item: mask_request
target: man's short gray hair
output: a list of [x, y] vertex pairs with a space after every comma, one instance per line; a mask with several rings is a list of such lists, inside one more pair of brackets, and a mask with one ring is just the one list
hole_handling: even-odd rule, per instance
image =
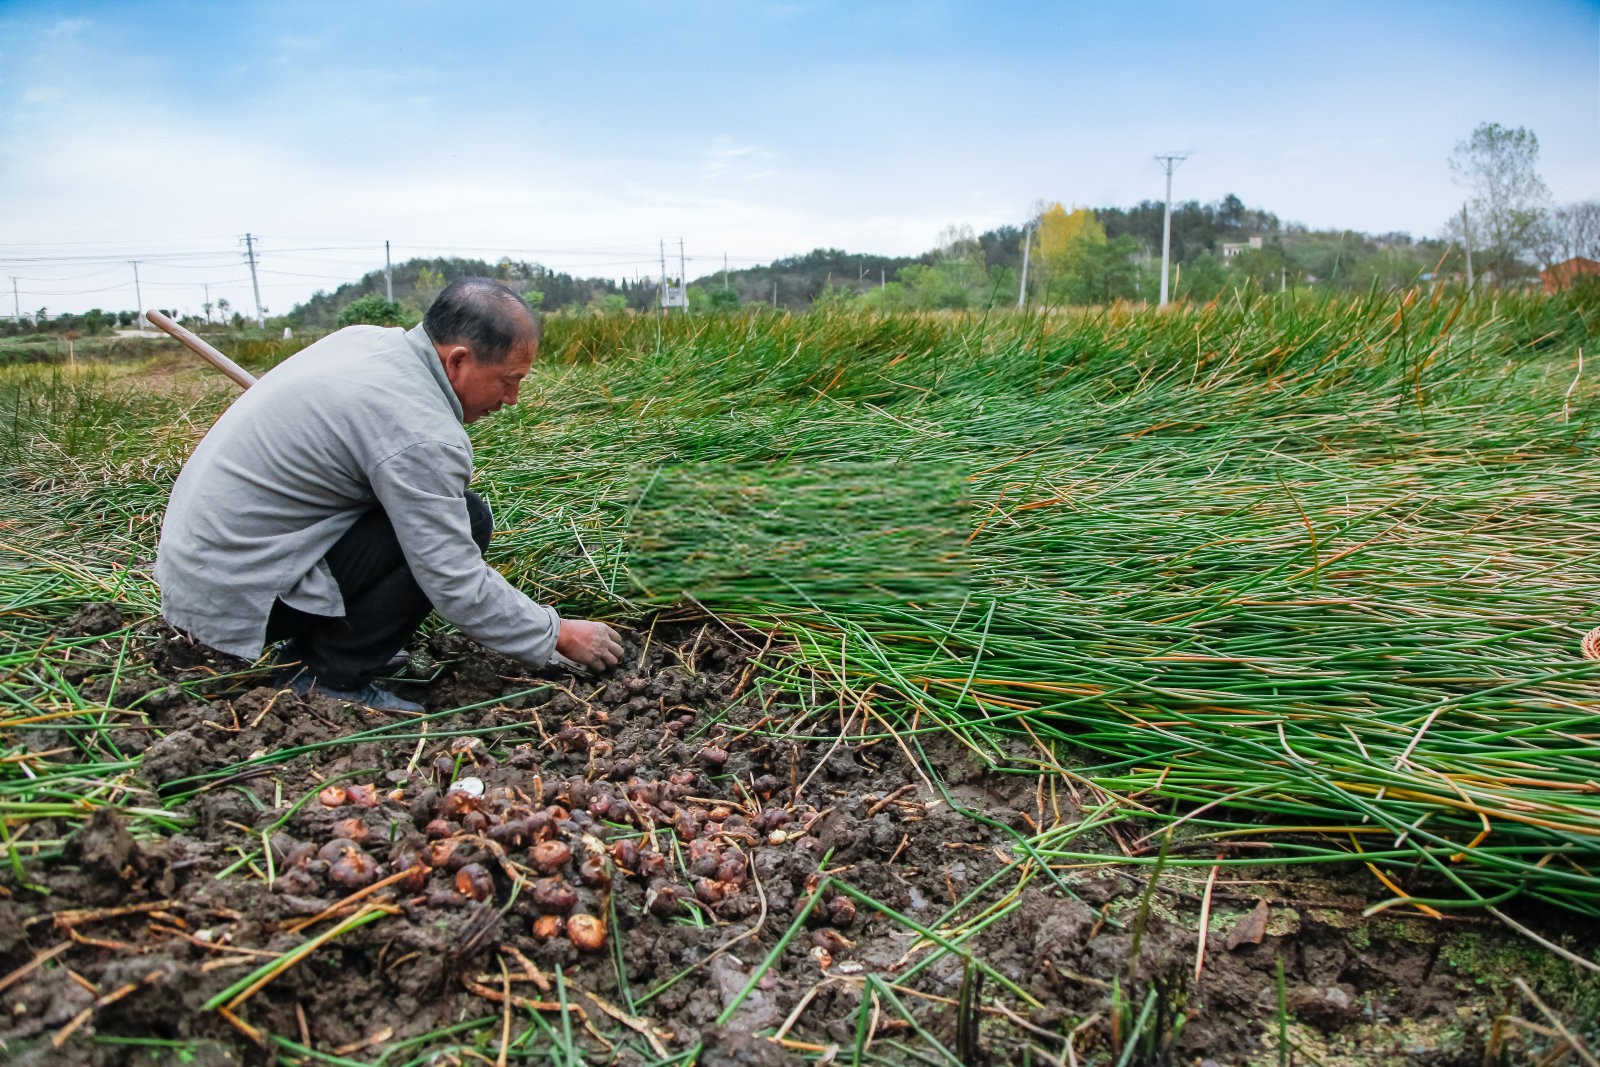
[[505, 362], [513, 348], [530, 341], [537, 344], [543, 334], [539, 319], [516, 293], [493, 279], [468, 276], [450, 283], [428, 308], [423, 321], [425, 332], [436, 345], [466, 345], [478, 362], [493, 364]]

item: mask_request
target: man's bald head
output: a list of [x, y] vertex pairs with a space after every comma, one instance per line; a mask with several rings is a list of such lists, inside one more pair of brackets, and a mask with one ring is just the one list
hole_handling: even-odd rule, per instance
[[517, 347], [538, 344], [542, 332], [540, 322], [519, 296], [500, 283], [485, 277], [464, 277], [449, 284], [425, 313], [423, 324], [429, 338], [440, 350], [456, 345], [465, 345], [479, 363], [502, 364]]

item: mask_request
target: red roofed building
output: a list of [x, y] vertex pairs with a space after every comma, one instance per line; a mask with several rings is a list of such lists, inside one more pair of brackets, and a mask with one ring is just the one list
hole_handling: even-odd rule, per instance
[[1540, 273], [1544, 293], [1552, 293], [1569, 288], [1581, 276], [1600, 276], [1600, 261], [1579, 256], [1551, 266]]

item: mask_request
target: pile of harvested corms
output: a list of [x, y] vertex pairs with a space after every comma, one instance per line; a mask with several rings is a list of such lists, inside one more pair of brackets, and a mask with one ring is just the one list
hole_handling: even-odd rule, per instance
[[[751, 848], [791, 844], [821, 856], [821, 843], [807, 832], [820, 813], [784, 806], [789, 791], [771, 774], [746, 783], [711, 779], [727, 761], [727, 751], [710, 744], [697, 755], [702, 771], [683, 769], [660, 779], [644, 777], [639, 759], [603, 759], [609, 744], [583, 728], [568, 727], [555, 737], [557, 746], [588, 757], [589, 775], [546, 780], [539, 772], [540, 752], [521, 745], [502, 767], [477, 738], [460, 738], [434, 756], [424, 774], [394, 774], [387, 792], [371, 784], [328, 784], [296, 823], [324, 841], [319, 845], [280, 832], [271, 839], [278, 892], [316, 896], [327, 886], [352, 893], [384, 878], [432, 907], [495, 899], [532, 901], [531, 934], [541, 941], [565, 936], [579, 949], [594, 951], [604, 946], [608, 896], [618, 878], [634, 879], [645, 885], [645, 905], [653, 915], [670, 919], [698, 906], [714, 918], [730, 920], [754, 914], [760, 905], [751, 883]], [[843, 897], [824, 910], [825, 920], [836, 926], [850, 925], [853, 907]], [[737, 792], [738, 800], [707, 796], [725, 785]], [[372, 853], [386, 849], [382, 863]]]

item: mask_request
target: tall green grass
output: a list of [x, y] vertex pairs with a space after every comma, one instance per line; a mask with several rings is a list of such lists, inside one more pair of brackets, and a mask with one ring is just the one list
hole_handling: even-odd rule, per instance
[[956, 730], [997, 762], [1001, 732], [1039, 737], [1101, 786], [1174, 820], [1206, 854], [1293, 826], [1278, 855], [1341, 859], [1358, 850], [1386, 855], [1392, 883], [1443, 908], [1522, 894], [1592, 913], [1600, 904], [1590, 869], [1600, 852], [1600, 799], [1593, 789], [1597, 668], [1577, 657], [1577, 636], [1599, 620], [1600, 493], [1593, 380], [1576, 376], [1578, 348], [1590, 338], [1595, 309], [1576, 301], [1512, 299], [1471, 309], [1452, 300], [1377, 293], [1362, 302], [1244, 300], [1166, 315], [1124, 309], [1058, 318], [797, 318], [618, 323], [555, 337], [556, 355], [523, 407], [480, 432], [480, 465], [505, 527], [496, 558], [523, 581], [555, 598], [629, 607], [693, 596], [713, 610], [786, 627], [809, 663]]
[[[1177, 825], [1173, 862], [1372, 860], [1396, 897], [1446, 909], [1524, 897], [1590, 914], [1600, 911], [1600, 791], [1593, 787], [1600, 669], [1577, 656], [1577, 636], [1599, 621], [1600, 498], [1595, 373], [1577, 374], [1579, 351], [1593, 342], [1597, 307], [1583, 298], [1508, 297], [1470, 307], [1448, 296], [1372, 292], [1366, 299], [1246, 298], [1162, 313], [1132, 307], [1056, 316], [782, 317], [552, 320], [546, 353], [519, 406], [475, 427], [481, 486], [497, 509], [494, 561], [532, 592], [575, 611], [623, 615], [692, 597], [715, 612], [784, 630], [802, 663], [863, 695], [900, 730], [954, 729], [978, 756], [1001, 764], [1004, 734], [1036, 742], [1040, 767], [1060, 760], [1143, 818]], [[156, 445], [135, 456], [115, 431], [65, 479], [50, 477], [51, 460], [19, 468], [80, 537], [145, 543], [179, 440], [161, 435], [172, 410], [151, 398], [137, 406]], [[48, 455], [69, 427], [23, 419], [10, 456]], [[1087, 861], [1044, 834], [1034, 845], [1063, 865]], [[215, 397], [189, 407], [181, 418], [202, 423]]]

